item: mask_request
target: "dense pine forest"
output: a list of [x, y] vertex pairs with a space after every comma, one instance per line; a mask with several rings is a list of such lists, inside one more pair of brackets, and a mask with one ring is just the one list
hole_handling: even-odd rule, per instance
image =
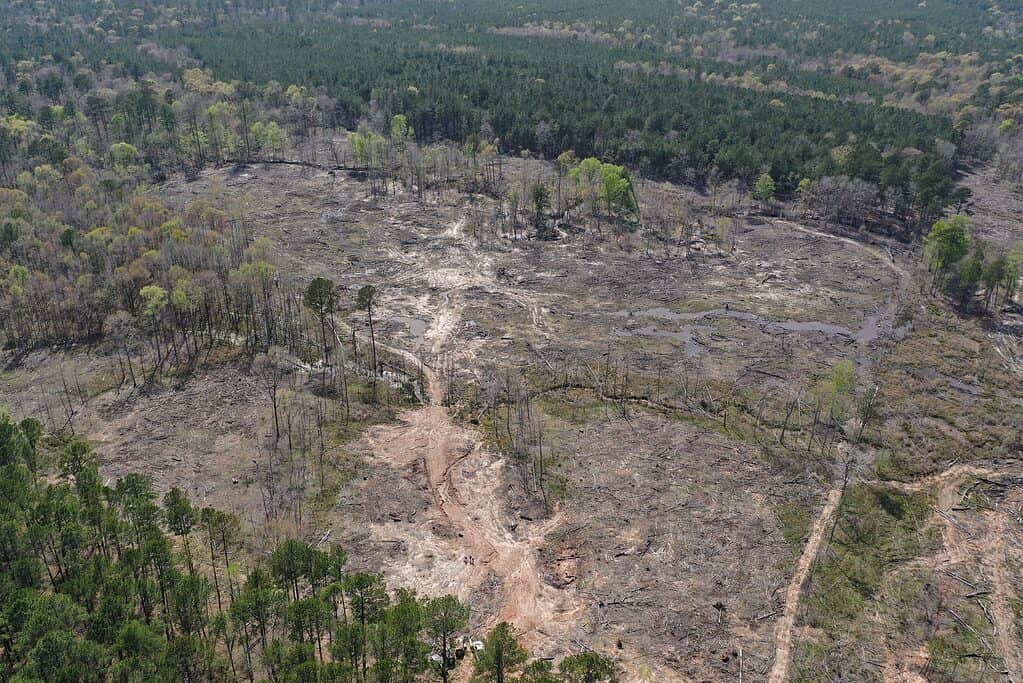
[[[574, 26], [557, 22], [570, 8], [524, 6], [509, 15], [487, 5], [459, 7], [416, 3], [328, 12], [328, 3], [302, 3], [274, 8], [257, 2], [228, 7], [211, 3], [172, 9], [155, 3], [130, 17], [72, 4], [54, 16], [95, 16], [98, 25], [161, 45], [161, 49], [125, 56], [134, 75], [158, 67], [180, 73], [183, 63], [172, 55], [181, 47], [227, 81], [293, 83], [320, 88], [335, 101], [325, 123], [353, 126], [364, 115], [406, 115], [420, 140], [498, 140], [502, 152], [526, 150], [552, 158], [566, 149], [623, 163], [654, 176], [700, 183], [719, 175], [751, 182], [760, 172], [769, 172], [783, 191], [793, 192], [803, 178], [847, 176], [868, 183], [877, 205], [902, 217], [913, 211], [927, 219], [957, 199], [953, 177], [962, 164], [985, 151], [961, 144], [970, 124], [981, 124], [994, 104], [1003, 108], [1019, 77], [1004, 38], [989, 35], [991, 69], [1003, 68], [995, 55], [1003, 55], [1011, 72], [998, 71], [998, 96], [977, 87], [976, 104], [959, 102], [956, 109], [918, 112], [883, 105], [891, 84], [882, 64], [825, 64], [822, 60], [834, 55], [835, 36], [811, 28], [820, 15], [779, 18], [755, 5], [727, 17], [722, 10], [671, 12], [670, 29], [656, 22], [666, 7], [621, 8]], [[935, 36], [949, 33], [926, 21], [869, 20], [858, 8], [844, 8], [835, 27], [848, 40], [867, 41], [862, 29], [869, 27], [871, 50], [880, 59], [908, 59], [912, 53], [949, 54]], [[8, 27], [7, 77], [16, 83], [13, 61], [45, 50], [58, 64], [78, 51], [90, 64], [108, 57], [108, 42], [70, 26], [46, 27], [30, 24]], [[912, 82], [910, 96], [925, 110], [948, 76]], [[985, 16], [976, 9], [951, 4], [946, 10], [965, 31]], [[792, 39], [802, 31], [812, 32], [820, 43], [803, 43], [794, 51]], [[795, 68], [801, 57], [819, 62], [813, 69]], [[322, 24], [304, 21], [326, 13], [333, 19]], [[879, 26], [899, 27], [898, 37], [877, 30]], [[746, 46], [755, 34], [768, 48]], [[16, 17], [17, 2], [5, 11]]]
[[[1016, 198], [1023, 187], [1023, 4], [1016, 0], [701, 2], [214, 0], [9, 0], [0, 6], [0, 336], [3, 392], [26, 401], [0, 412], [0, 681], [234, 681], [392, 683], [426, 680], [536, 683], [669, 680], [689, 647], [712, 663], [687, 675], [774, 681], [791, 680], [860, 680], [880, 676], [873, 651], [848, 655], [850, 632], [881, 649], [875, 598], [912, 602], [886, 572], [937, 547], [923, 520], [949, 493], [927, 499], [917, 480], [986, 457], [1014, 462], [1019, 455], [1016, 337], [1023, 258], [1017, 204], [999, 206], [1000, 233], [982, 220], [990, 187]], [[211, 377], [226, 377], [258, 397], [264, 416], [243, 426], [256, 445], [225, 478], [256, 500], [243, 516], [144, 470], [110, 475], [103, 453], [130, 429], [94, 426]], [[982, 680], [1015, 666], [1012, 648], [979, 633], [1011, 612], [980, 601], [957, 613], [926, 584], [926, 674], [943, 681]], [[678, 442], [734, 459], [725, 478], [761, 466], [768, 492], [695, 501], [713, 485], [690, 478], [662, 501], [661, 480], [690, 471], [690, 461], [665, 465]], [[797, 576], [791, 586], [741, 583], [723, 569], [696, 591], [655, 574], [709, 567], [721, 538], [747, 549], [776, 536], [785, 552], [747, 564]], [[683, 517], [697, 506], [724, 520], [755, 498], [770, 514], [742, 512], [764, 528], [700, 532], [699, 551], [668, 561], [678, 547], [692, 548]], [[432, 496], [398, 511], [367, 492], [389, 447], [405, 468], [380, 487], [396, 497], [419, 476]], [[388, 528], [335, 539], [325, 517], [354, 508], [376, 522], [428, 529], [427, 540]], [[1011, 490], [979, 465], [957, 508], [994, 511]], [[420, 564], [394, 579], [381, 569], [404, 551], [457, 572], [427, 594]], [[672, 439], [616, 469], [594, 465], [612, 444], [626, 453], [637, 431]], [[590, 558], [590, 583], [563, 569], [587, 556], [578, 530], [600, 525], [606, 544]], [[614, 489], [637, 471], [666, 512], [629, 508], [636, 492]], [[965, 408], [916, 383], [937, 377], [979, 404]], [[956, 566], [949, 575], [981, 599], [1000, 591]], [[427, 223], [471, 266], [422, 247]], [[707, 603], [654, 617], [665, 591]], [[543, 602], [572, 590], [596, 605], [593, 613]], [[791, 485], [810, 482], [829, 492], [822, 507], [809, 504]], [[604, 641], [528, 619], [559, 622], [569, 613]], [[796, 621], [826, 639], [792, 653]], [[461, 485], [496, 480], [481, 503], [461, 499]], [[467, 548], [444, 566], [438, 546], [461, 538]], [[575, 284], [542, 304], [547, 276]], [[663, 513], [643, 542], [627, 524]], [[56, 367], [56, 388], [17, 373]], [[625, 578], [598, 575], [623, 558], [636, 565]], [[458, 469], [492, 451], [496, 459], [467, 476]], [[614, 306], [650, 295], [650, 305], [627, 311]], [[620, 528], [600, 517], [610, 510], [628, 518]], [[680, 282], [701, 289], [679, 305]], [[440, 299], [436, 321], [415, 317]], [[1023, 634], [1022, 597], [1010, 603]], [[748, 309], [794, 299], [762, 315]], [[662, 648], [652, 667], [641, 650]], [[971, 539], [995, 534], [987, 520]], [[758, 634], [781, 616], [776, 636]], [[526, 323], [501, 319], [520, 308]]]

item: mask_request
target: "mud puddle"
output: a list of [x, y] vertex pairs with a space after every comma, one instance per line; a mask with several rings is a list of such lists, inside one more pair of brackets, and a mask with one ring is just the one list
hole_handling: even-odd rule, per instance
[[[780, 320], [764, 317], [751, 312], [726, 308], [719, 308], [693, 312], [675, 312], [663, 306], [636, 311], [615, 311], [611, 315], [617, 318], [648, 318], [656, 320], [675, 322], [690, 322], [720, 319], [731, 319], [752, 323], [769, 334], [798, 333], [820, 334], [830, 338], [844, 338], [859, 344], [868, 344], [894, 331], [894, 308], [890, 307], [867, 316], [860, 327], [855, 330], [839, 325], [817, 321]], [[676, 338], [687, 342], [698, 327], [686, 325], [678, 333], [671, 333], [652, 326], [629, 330], [621, 330], [627, 336], [638, 334]]]
[[426, 334], [428, 325], [426, 321], [420, 318], [398, 315], [400, 316], [392, 316], [391, 320], [395, 321], [404, 325], [408, 328], [413, 348], [418, 350], [423, 346], [426, 340]]

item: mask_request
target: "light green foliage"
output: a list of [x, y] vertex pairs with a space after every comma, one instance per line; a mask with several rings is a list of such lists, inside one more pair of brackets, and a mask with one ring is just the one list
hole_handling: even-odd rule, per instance
[[1014, 295], [1021, 277], [1023, 277], [1023, 243], [1013, 248], [1007, 256], [1005, 273], [1003, 281], [1006, 285], [1010, 297]]
[[926, 253], [933, 267], [940, 272], [945, 271], [964, 257], [968, 253], [970, 239], [969, 234], [971, 223], [966, 216], [957, 215], [950, 218], [937, 221], [933, 226], [925, 239]]
[[598, 197], [597, 185], [601, 178], [602, 164], [598, 159], [591, 157], [582, 160], [573, 168], [569, 172], [569, 176], [573, 184], [578, 198], [582, 201], [589, 201], [595, 214], [598, 207], [597, 201]]
[[637, 210], [631, 175], [624, 167], [612, 164], [602, 164], [601, 169], [601, 178], [600, 195], [608, 214], [612, 215], [620, 211], [633, 212]]
[[[767, 173], [763, 173], [757, 179], [752, 189], [752, 197], [758, 201], [765, 202], [771, 201], [774, 197], [776, 192], [776, 185], [774, 179]], [[802, 190], [803, 186], [801, 181], [800, 187]]]
[[734, 246], [735, 232], [735, 221], [731, 217], [725, 216], [715, 217], [713, 224], [714, 226], [713, 236], [716, 243], [724, 251], [731, 252]]
[[138, 149], [134, 146], [125, 142], [117, 142], [110, 147], [111, 157], [116, 167], [126, 167], [138, 163], [140, 156]]
[[414, 139], [415, 133], [414, 129], [409, 125], [406, 117], [401, 114], [397, 114], [392, 119], [390, 129], [391, 140], [400, 153], [403, 153], [408, 144]]
[[819, 398], [829, 414], [841, 423], [847, 416], [855, 398], [857, 376], [855, 363], [849, 359], [838, 362], [834, 365], [828, 378], [819, 385], [818, 390]]
[[158, 318], [162, 314], [168, 303], [168, 291], [158, 285], [148, 285], [140, 290], [140, 295], [143, 302], [143, 315], [152, 320]]
[[28, 270], [23, 266], [15, 264], [11, 265], [2, 281], [4, 288], [12, 295], [16, 298], [20, 298], [23, 295], [28, 276]]
[[839, 362], [833, 367], [830, 379], [830, 384], [834, 393], [840, 395], [849, 395], [855, 390], [856, 382], [856, 369], [853, 361], [848, 359]]
[[608, 216], [624, 213], [635, 213], [638, 209], [631, 173], [623, 166], [600, 162], [597, 158], [589, 157], [581, 161], [574, 167], [569, 170], [568, 174], [578, 198], [582, 201], [590, 203], [592, 210], [596, 214], [601, 206]]
[[251, 140], [255, 151], [267, 156], [270, 160], [278, 160], [283, 159], [285, 147], [288, 143], [288, 134], [276, 121], [263, 122], [257, 121], [250, 128]]
[[203, 300], [203, 292], [202, 288], [196, 280], [188, 274], [177, 280], [171, 294], [170, 301], [174, 309], [180, 313], [193, 314], [199, 310]]
[[381, 137], [369, 130], [349, 133], [349, 139], [357, 162], [360, 166], [368, 168], [375, 168], [381, 163], [382, 159], [381, 151], [384, 141]]
[[954, 282], [954, 293], [963, 305], [967, 305], [974, 295], [985, 273], [985, 265], [980, 254], [974, 253], [960, 261]]

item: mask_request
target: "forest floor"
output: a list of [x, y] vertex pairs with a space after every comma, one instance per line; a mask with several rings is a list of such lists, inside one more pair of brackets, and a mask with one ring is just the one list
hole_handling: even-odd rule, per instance
[[[468, 199], [452, 189], [421, 202], [404, 192], [373, 198], [365, 182], [308, 169], [268, 165], [218, 171], [162, 185], [156, 192], [175, 204], [206, 200], [245, 220], [300, 282], [324, 275], [350, 290], [367, 283], [379, 287], [377, 337], [397, 354], [424, 368], [430, 401], [395, 414], [366, 416], [358, 432], [331, 447], [330, 462], [347, 470], [328, 497], [319, 496], [299, 526], [307, 536], [350, 546], [359, 566], [383, 572], [389, 582], [429, 594], [454, 593], [470, 601], [479, 632], [501, 619], [511, 621], [538, 655], [592, 648], [618, 660], [630, 681], [785, 679], [806, 662], [805, 648], [839, 641], [836, 633], [804, 624], [815, 567], [842, 512], [838, 451], [819, 448], [805, 426], [813, 411], [812, 398], [837, 362], [854, 361], [860, 394], [878, 384], [885, 396], [884, 415], [847, 454], [858, 478], [934, 494], [946, 515], [949, 490], [925, 476], [943, 472], [953, 460], [962, 467], [983, 466], [992, 480], [1016, 461], [1014, 400], [1023, 400], [1017, 341], [980, 323], [963, 323], [920, 295], [916, 267], [904, 251], [833, 235], [824, 228], [779, 218], [740, 216], [730, 228], [734, 249], [703, 235], [686, 259], [670, 246], [570, 229], [556, 242], [516, 239], [483, 229], [492, 222], [487, 198]], [[0, 399], [21, 414], [49, 414], [56, 426], [71, 412], [75, 430], [96, 442], [106, 476], [138, 470], [153, 475], [160, 491], [176, 484], [258, 526], [264, 504], [257, 483], [270, 421], [268, 400], [254, 376], [228, 361], [145, 393], [117, 389], [115, 360], [83, 350], [10, 359], [0, 378]], [[528, 391], [551, 465], [550, 515], [525, 480], [521, 464], [501, 453], [485, 422], [442, 405], [449, 385], [495, 391], [512, 374]], [[945, 536], [944, 547], [972, 553], [991, 588], [992, 644], [1015, 672], [1020, 664], [1012, 607], [1019, 598], [1019, 568], [1000, 558], [1018, 556], [1015, 488], [992, 511], [970, 511], [971, 536]], [[916, 636], [885, 645], [895, 661], [912, 662], [931, 640]], [[701, 201], [680, 188], [650, 184], [643, 195], [656, 202]], [[911, 569], [937, 575], [944, 559], [937, 555]], [[83, 385], [77, 403], [63, 399], [68, 380]], [[365, 333], [362, 313], [352, 313], [346, 323]], [[301, 397], [306, 382], [294, 376], [288, 390]]]

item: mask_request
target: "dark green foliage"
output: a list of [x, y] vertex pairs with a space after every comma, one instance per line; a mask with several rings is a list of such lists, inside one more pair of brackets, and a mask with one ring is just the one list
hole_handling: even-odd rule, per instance
[[995, 307], [1008, 300], [1014, 295], [1023, 265], [1023, 248], [1018, 246], [1009, 252], [999, 251], [989, 258], [985, 254], [981, 245], [975, 245], [971, 254], [971, 220], [965, 216], [957, 215], [935, 222], [925, 239], [925, 256], [932, 271], [932, 290], [943, 289], [965, 310], [973, 306], [979, 294], [984, 308]]
[[338, 297], [335, 284], [329, 279], [317, 277], [310, 282], [303, 295], [303, 303], [321, 318], [325, 317], [333, 313], [336, 306]]
[[448, 681], [450, 667], [453, 663], [453, 650], [456, 634], [464, 629], [469, 619], [469, 608], [451, 595], [433, 599], [425, 604], [423, 617], [427, 634], [435, 651], [440, 655], [441, 661], [435, 664], [439, 674], [443, 681]]
[[320, 277], [316, 277], [309, 284], [303, 294], [303, 304], [315, 313], [319, 321], [324, 364], [326, 364], [329, 347], [326, 334], [326, 320], [333, 315], [337, 305], [338, 297], [337, 287], [333, 281]]
[[[92, 17], [109, 30], [175, 47], [184, 44], [222, 78], [242, 80], [240, 111], [246, 121], [278, 103], [256, 101], [251, 83], [279, 82], [323, 87], [336, 101], [322, 116], [324, 125], [353, 127], [374, 101], [385, 121], [401, 115], [420, 140], [496, 137], [505, 151], [528, 149], [551, 157], [566, 149], [627, 165], [653, 175], [702, 182], [718, 173], [750, 181], [768, 171], [783, 192], [792, 190], [801, 178], [844, 174], [912, 194], [919, 207], [943, 206], [953, 200], [952, 171], [937, 152], [936, 141], [956, 139], [950, 120], [878, 104], [886, 91], [863, 77], [800, 66], [798, 56], [827, 60], [842, 46], [851, 54], [876, 53], [907, 62], [926, 51], [971, 51], [982, 45], [991, 56], [1010, 57], [1015, 50], [1012, 40], [986, 29], [989, 16], [983, 8], [942, 1], [940, 9], [908, 2], [886, 7], [883, 20], [865, 7], [826, 2], [828, 10], [793, 0], [762, 6], [713, 6], [689, 13], [667, 0], [579, 5], [558, 1], [498, 7], [490, 3], [441, 3], [431, 0], [347, 8], [323, 1], [293, 2], [284, 18], [263, 2], [141, 3], [139, 18], [101, 11], [83, 0], [53, 2], [48, 30], [39, 22], [10, 22], [7, 62], [54, 53], [81, 51], [91, 65], [103, 59], [121, 64], [130, 75], [182, 69], [147, 50], [129, 51], [92, 38], [58, 20], [63, 15]], [[142, 83], [110, 102], [92, 93], [76, 96], [88, 81], [69, 69], [65, 77], [46, 71], [24, 87], [50, 101], [83, 111], [100, 131], [116, 120], [125, 140], [136, 144], [150, 137], [145, 159], [159, 176], [180, 163], [193, 166], [226, 159], [218, 134], [209, 131], [207, 149], [182, 149], [182, 138], [154, 139], [159, 128], [184, 133], [190, 124]], [[497, 35], [490, 28], [580, 20], [593, 41], [531, 34]], [[725, 31], [730, 50], [744, 52], [740, 59], [686, 56], [667, 46]], [[39, 135], [31, 142], [34, 157], [58, 164], [68, 153], [55, 136]], [[777, 92], [725, 83], [721, 79], [784, 84]], [[834, 160], [832, 149], [854, 142], [854, 151], [843, 165]], [[245, 129], [239, 156], [251, 158], [252, 141]], [[1014, 88], [1003, 87], [986, 108], [997, 107]], [[50, 123], [57, 115], [50, 108], [30, 116]], [[10, 7], [10, 15], [27, 15], [29, 6]], [[293, 130], [300, 138], [310, 134], [305, 122]], [[12, 95], [9, 110], [18, 111], [22, 101]], [[186, 15], [186, 28], [169, 28]], [[914, 150], [909, 164], [900, 151]]]
[[521, 683], [561, 683], [562, 679], [559, 675], [555, 673], [552, 663], [548, 660], [538, 660], [531, 663], [524, 668], [521, 675], [517, 680]]
[[[659, 176], [705, 178], [713, 167], [728, 177], [754, 178], [765, 167], [784, 189], [792, 189], [801, 177], [826, 175], [838, 170], [830, 150], [851, 137], [868, 140], [878, 148], [934, 150], [936, 137], [951, 135], [948, 121], [899, 109], [722, 87], [693, 78], [622, 73], [618, 62], [649, 59], [649, 55], [575, 41], [391, 29], [386, 40], [364, 29], [335, 25], [316, 27], [276, 23], [219, 30], [215, 41], [206, 32], [177, 35], [222, 75], [250, 80], [302, 81], [324, 86], [350, 108], [365, 110], [372, 95], [388, 117], [403, 113], [420, 139], [442, 137], [460, 140], [483, 133], [484, 121], [506, 150], [537, 149], [536, 130], [541, 121], [552, 124], [550, 147], [625, 163]], [[932, 158], [928, 153], [914, 164], [913, 175], [929, 171]], [[473, 51], [454, 54], [438, 47], [442, 44], [469, 44]], [[884, 169], [899, 162], [898, 156], [878, 157], [877, 162]], [[348, 44], [348, 51], [329, 50], [328, 45]]]
[[559, 671], [563, 676], [566, 683], [618, 683], [613, 663], [593, 652], [586, 652], [567, 657], [559, 664]]
[[[468, 609], [449, 596], [422, 603], [412, 592], [397, 590], [393, 600], [379, 575], [345, 572], [346, 552], [336, 547], [324, 552], [299, 539], [284, 540], [273, 552], [267, 565], [241, 569], [247, 576], [239, 586], [235, 558], [243, 532], [236, 517], [208, 507], [198, 511], [179, 488], [167, 492], [160, 509], [151, 479], [133, 473], [106, 487], [88, 445], [74, 438], [58, 447], [61, 473], [43, 472], [39, 424], [29, 420], [16, 424], [0, 413], [0, 650], [0, 679], [66, 682], [238, 681], [256, 677], [285, 682], [418, 681], [427, 672], [432, 643], [439, 637], [452, 641], [466, 626]], [[209, 554], [189, 550], [197, 535]]]
[[528, 655], [519, 643], [514, 633], [512, 626], [506, 622], [500, 622], [487, 637], [484, 646], [484, 650], [480, 653], [476, 662], [474, 683], [504, 683], [511, 678], [511, 673], [518, 669], [526, 662]]

